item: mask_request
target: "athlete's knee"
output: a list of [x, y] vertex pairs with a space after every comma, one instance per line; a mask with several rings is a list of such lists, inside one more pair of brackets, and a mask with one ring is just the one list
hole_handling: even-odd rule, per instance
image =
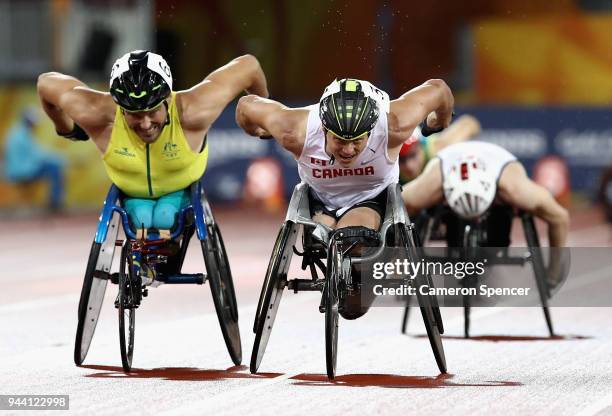
[[345, 227], [358, 226], [364, 226], [376, 230], [380, 227], [381, 221], [381, 215], [375, 210], [369, 207], [358, 207], [348, 210], [338, 221], [336, 227], [337, 229]]
[[130, 212], [128, 212], [130, 220], [135, 229], [140, 229], [142, 228], [147, 229], [153, 226], [152, 214], [152, 210], [148, 207], [141, 206], [136, 208]]
[[174, 206], [170, 204], [162, 204], [164, 203], [156, 205], [153, 215], [153, 226], [158, 229], [170, 229], [174, 226], [178, 212], [178, 209]]
[[129, 218], [131, 225], [136, 229], [144, 228], [145, 230], [153, 226], [153, 207], [154, 201], [138, 199], [127, 198], [123, 204]]

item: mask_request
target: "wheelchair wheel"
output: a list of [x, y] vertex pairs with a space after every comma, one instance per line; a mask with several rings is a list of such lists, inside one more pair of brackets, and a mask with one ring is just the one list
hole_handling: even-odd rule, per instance
[[266, 349], [284, 289], [287, 283], [287, 271], [290, 265], [293, 244], [295, 243], [297, 231], [297, 226], [292, 222], [285, 222], [281, 227], [274, 246], [259, 300], [254, 325], [255, 338], [250, 363], [250, 369], [251, 373], [256, 373], [261, 362]]
[[138, 280], [135, 279], [131, 271], [127, 239], [124, 243], [121, 254], [121, 260], [119, 272], [119, 277], [118, 312], [119, 329], [120, 347], [122, 366], [125, 372], [129, 372], [131, 369], [134, 349], [135, 329], [135, 320], [136, 306], [139, 302], [140, 291], [142, 290]]
[[406, 295], [406, 303], [404, 309], [402, 320], [401, 328], [401, 332], [402, 334], [406, 334], [409, 316], [410, 306], [412, 297], [410, 295]]
[[228, 258], [221, 233], [217, 224], [215, 222], [214, 227], [217, 238], [216, 240], [217, 246], [218, 263], [221, 269], [222, 276], [227, 276], [226, 282], [228, 286], [229, 294], [230, 294], [229, 299], [231, 303], [231, 308], [232, 316], [235, 321], [238, 321], [239, 317], [234, 285]]
[[[429, 287], [433, 287], [433, 282], [430, 276], [418, 275], [414, 279], [417, 289], [417, 298], [430, 344], [438, 367], [441, 373], [446, 373], [447, 369], [445, 356], [441, 336], [440, 326], [438, 324], [438, 319], [441, 319], [435, 296], [421, 295], [419, 288], [424, 285]], [[407, 227], [402, 227], [401, 230], [404, 244], [407, 252], [409, 262], [416, 262], [418, 258], [416, 247], [412, 235], [412, 231]]]
[[471, 300], [469, 295], [464, 295], [463, 297], [464, 311], [464, 338], [470, 338], [470, 326], [471, 304]]
[[208, 225], [208, 235], [206, 239], [201, 242], [209, 283], [215, 307], [224, 339], [229, 353], [232, 360], [235, 365], [240, 365], [242, 358], [241, 342], [237, 314], [236, 299], [229, 265], [217, 225], [213, 223]]
[[324, 293], [325, 299], [325, 334], [326, 356], [326, 364], [327, 374], [329, 379], [334, 379], [336, 370], [337, 358], [338, 335], [339, 305], [339, 278], [342, 271], [342, 255], [339, 251], [337, 246], [339, 243], [333, 242], [331, 246], [327, 269], [328, 271]]
[[[444, 328], [442, 319], [437, 298], [435, 296], [430, 298], [432, 303], [434, 317], [436, 321], [437, 327], [440, 334], [444, 334]], [[406, 304], [404, 310], [402, 321], [401, 329], [401, 333], [404, 334], [407, 332], [407, 328], [409, 316], [409, 311], [412, 298], [409, 294], [406, 298]], [[422, 247], [421, 240], [418, 234], [414, 234], [414, 244], [417, 249]], [[433, 280], [430, 274], [427, 274], [426, 277], [429, 286], [433, 288]]]
[[[219, 228], [214, 219], [211, 207], [206, 199], [203, 190], [202, 193], [202, 202], [206, 223], [208, 227], [213, 229], [215, 254], [220, 269], [220, 273], [228, 290], [229, 296], [228, 296], [231, 306], [232, 316], [235, 321], [238, 321], [238, 310], [232, 274], [222, 236]], [[190, 238], [191, 234], [187, 236]]]
[[543, 260], [538, 237], [532, 215], [523, 214], [522, 219], [526, 239], [532, 258], [532, 265], [546, 323], [551, 337], [555, 335], [548, 305], [548, 297], [549, 291], [546, 279], [546, 271]]
[[95, 331], [110, 274], [115, 247], [115, 242], [119, 226], [119, 216], [115, 215], [111, 220], [108, 226], [107, 235], [106, 239], [104, 243], [93, 243], [90, 251], [79, 302], [77, 332], [76, 331], [74, 354], [74, 361], [77, 366], [81, 365], [86, 357]]
[[[480, 230], [471, 225], [465, 225], [464, 230], [463, 246], [467, 253], [469, 258], [474, 258], [477, 254], [477, 250], [480, 244], [479, 240], [480, 234]], [[471, 300], [471, 296], [467, 294], [463, 295], [464, 315], [464, 338], [470, 338], [470, 332]], [[468, 288], [475, 287], [476, 282], [475, 282], [469, 277], [467, 277], [462, 280], [462, 286]]]

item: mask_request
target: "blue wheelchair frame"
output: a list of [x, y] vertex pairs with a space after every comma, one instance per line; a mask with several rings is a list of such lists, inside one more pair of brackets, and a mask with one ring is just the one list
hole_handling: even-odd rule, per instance
[[[102, 244], [106, 239], [108, 228], [113, 215], [116, 211], [121, 217], [124, 231], [127, 237], [131, 239], [137, 239], [136, 235], [129, 225], [129, 221], [127, 213], [123, 207], [117, 205], [117, 201], [123, 198], [123, 193], [113, 183], [106, 197], [100, 217], [95, 237], [95, 242]], [[179, 214], [177, 219], [178, 223], [175, 231], [171, 234], [170, 238], [175, 240], [183, 231], [185, 217], [189, 211], [192, 211], [197, 235], [199, 240], [203, 240], [207, 238], [207, 233], [205, 221], [205, 214], [201, 204], [202, 187], [201, 180], [193, 183], [190, 187], [190, 205], [182, 209]]]
[[[170, 239], [175, 240], [182, 236], [179, 252], [173, 255], [173, 269], [156, 274], [155, 281], [166, 284], [202, 284], [207, 281], [211, 289], [215, 306], [223, 335], [229, 353], [235, 365], [239, 365], [241, 361], [241, 350], [237, 307], [230, 268], [221, 235], [203, 190], [202, 178], [189, 186], [190, 204], [180, 210], [175, 229], [171, 234]], [[124, 272], [121, 265], [119, 273], [111, 273], [115, 247], [119, 245], [123, 245], [121, 262], [125, 261], [124, 256], [129, 256], [130, 245], [134, 243], [139, 244], [146, 249], [151, 249], [148, 254], [155, 254], [155, 250], [163, 251], [164, 240], [151, 240], [140, 242], [130, 224], [127, 213], [120, 203], [124, 196], [118, 187], [112, 185], [106, 196], [100, 215], [88, 262], [79, 304], [77, 332], [75, 343], [74, 361], [76, 365], [81, 365], [87, 355], [103, 302], [106, 288], [108, 282], [119, 284], [121, 297], [121, 280]], [[182, 273], [181, 269], [188, 245], [195, 231], [203, 250], [206, 274], [200, 273], [190, 274]], [[125, 317], [123, 328], [120, 321], [120, 330], [122, 345], [122, 360], [125, 372], [131, 368], [131, 356], [133, 348], [126, 355], [125, 340]], [[132, 315], [135, 308], [124, 309], [124, 303], [114, 305], [121, 310], [128, 310], [131, 341], [133, 346], [133, 327]], [[123, 225], [123, 229], [128, 241], [116, 240], [120, 221]], [[130, 355], [126, 365], [125, 358]]]

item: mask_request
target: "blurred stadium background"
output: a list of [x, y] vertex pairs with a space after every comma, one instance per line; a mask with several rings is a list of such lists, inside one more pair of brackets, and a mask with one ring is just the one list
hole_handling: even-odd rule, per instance
[[[337, 383], [328, 383], [324, 371], [323, 316], [317, 311], [318, 293], [285, 294], [260, 375], [250, 375], [246, 366], [230, 367], [208, 288], [180, 284], [153, 290], [138, 312], [134, 372], [129, 376], [121, 372], [114, 301], [117, 288], [110, 286], [85, 368], [71, 365], [80, 291], [98, 213], [110, 184], [95, 146], [90, 142], [71, 142], [57, 136], [39, 108], [35, 85], [38, 74], [53, 70], [77, 76], [96, 89], [107, 90], [111, 62], [131, 49], [151, 48], [170, 62], [177, 89], [188, 88], [239, 54], [251, 53], [260, 60], [274, 97], [292, 106], [315, 103], [332, 78], [349, 76], [369, 80], [395, 97], [430, 78], [444, 78], [455, 93], [458, 114], [469, 113], [479, 118], [484, 129], [481, 138], [499, 143], [519, 157], [533, 174], [571, 208], [570, 247], [612, 245], [612, 233], [597, 202], [602, 174], [612, 178], [612, 0], [306, 0], [87, 0], [0, 0], [0, 340], [0, 394], [70, 394], [71, 414], [242, 414], [313, 414], [340, 415], [354, 414], [485, 415], [499, 414], [612, 415], [612, 378], [610, 308], [555, 308], [552, 313], [559, 338], [548, 338], [539, 308], [488, 308], [473, 312], [475, 338], [464, 342], [462, 310], [444, 307], [445, 347], [450, 375], [438, 374], [421, 322], [411, 318], [410, 336], [398, 336], [402, 309], [374, 308], [362, 320], [342, 322]], [[234, 123], [235, 105], [230, 105], [212, 128], [205, 187], [226, 241], [238, 298], [244, 363], [248, 363], [253, 343], [252, 321], [269, 257], [288, 197], [299, 176], [293, 159], [273, 142], [247, 137]], [[48, 185], [40, 181], [13, 181], [7, 174], [7, 138], [26, 121], [35, 121], [32, 108], [39, 112], [32, 143], [23, 151], [51, 153], [65, 165], [65, 203], [60, 213], [46, 211]], [[592, 293], [596, 281], [609, 279], [612, 268], [592, 264], [594, 271], [578, 276]], [[203, 261], [196, 241], [191, 241], [185, 272], [202, 272]], [[523, 242], [521, 227], [514, 227], [513, 243]], [[23, 155], [17, 166], [33, 162]], [[298, 273], [299, 261], [294, 257], [292, 268]]]
[[[444, 78], [455, 93], [458, 114], [471, 113], [479, 118], [484, 129], [481, 139], [498, 142], [519, 157], [533, 174], [537, 162], [553, 154], [570, 168], [573, 210], [591, 206], [596, 200], [603, 171], [612, 164], [612, 53], [612, 2], [608, 0], [517, 0], [415, 1], [371, 0], [355, 3], [335, 0], [312, 0], [306, 4], [287, 0], [246, 1], [126, 0], [0, 0], [0, 160], [5, 160], [7, 134], [21, 120], [24, 109], [38, 105], [34, 82], [41, 72], [55, 70], [80, 77], [93, 87], [106, 90], [110, 65], [116, 57], [132, 49], [152, 49], [163, 55], [172, 67], [176, 89], [189, 88], [211, 71], [240, 54], [253, 53], [261, 62], [274, 97], [291, 105], [312, 104], [332, 78], [349, 76], [369, 80], [396, 96], [430, 78]], [[230, 104], [210, 133], [210, 154], [206, 188], [211, 201], [231, 204], [248, 203], [255, 195], [264, 195], [265, 208], [280, 211], [298, 178], [294, 160], [274, 143], [247, 137], [234, 123], [234, 106]], [[65, 210], [69, 212], [98, 211], [109, 184], [97, 151], [91, 143], [73, 143], [55, 136], [51, 123], [43, 116], [33, 133], [39, 145], [61, 156], [65, 162]], [[0, 161], [0, 214], [3, 218], [44, 212], [48, 186], [40, 181], [12, 182], [5, 174], [4, 163]]]

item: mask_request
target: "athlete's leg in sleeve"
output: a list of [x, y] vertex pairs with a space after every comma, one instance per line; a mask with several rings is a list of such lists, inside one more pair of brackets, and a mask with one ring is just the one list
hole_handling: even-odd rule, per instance
[[[347, 211], [338, 221], [336, 229], [354, 226], [363, 226], [375, 230], [379, 229], [381, 222], [381, 215], [378, 210], [367, 206], [361, 205]], [[373, 302], [375, 298], [372, 293], [366, 290], [365, 292], [359, 293], [354, 292], [346, 296], [343, 306], [341, 314], [345, 319], [351, 320], [356, 319], [365, 314]], [[366, 283], [361, 279], [364, 277], [361, 265], [353, 265], [351, 273], [353, 277], [353, 283]], [[350, 255], [362, 256], [368, 249], [360, 244], [352, 249]]]
[[173, 228], [180, 210], [189, 204], [189, 198], [185, 189], [180, 191], [174, 192], [163, 196], [158, 199], [153, 211], [153, 227], [154, 227], [160, 230], [168, 230]]
[[153, 211], [156, 201], [151, 199], [129, 198], [125, 198], [123, 204], [125, 209], [128, 214], [131, 223], [136, 230], [140, 230], [143, 226], [145, 230], [153, 226]]

